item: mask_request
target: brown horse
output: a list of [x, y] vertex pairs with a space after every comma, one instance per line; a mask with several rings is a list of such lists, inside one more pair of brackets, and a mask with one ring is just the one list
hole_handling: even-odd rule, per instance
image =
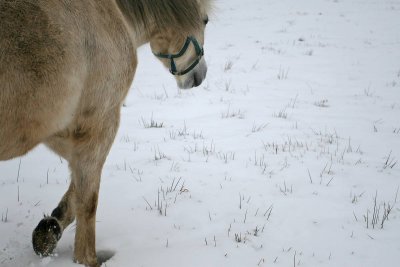
[[33, 248], [37, 254], [44, 256], [51, 254], [66, 227], [76, 219], [74, 258], [76, 262], [89, 266], [99, 266], [95, 249], [95, 221], [101, 172], [119, 125], [121, 105], [133, 80], [137, 64], [137, 47], [149, 42], [155, 54], [176, 78], [179, 87], [186, 88], [197, 86], [205, 79], [206, 65], [203, 56], [204, 31], [210, 4], [208, 0], [87, 0], [83, 1], [63, 0], [0, 0], [0, 160], [6, 160], [23, 155], [40, 143], [44, 144], [68, 161], [71, 174], [71, 182], [68, 190], [50, 216], [42, 219], [32, 234]]

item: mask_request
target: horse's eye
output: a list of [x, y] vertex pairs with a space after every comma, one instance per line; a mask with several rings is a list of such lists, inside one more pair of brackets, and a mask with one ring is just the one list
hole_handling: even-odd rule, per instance
[[205, 25], [209, 22], [208, 15], [203, 21]]

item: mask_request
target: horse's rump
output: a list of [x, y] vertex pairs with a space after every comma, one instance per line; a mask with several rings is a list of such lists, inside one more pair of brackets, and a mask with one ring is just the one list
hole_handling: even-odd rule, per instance
[[[117, 84], [123, 83], [125, 88], [131, 82], [133, 74], [127, 62], [132, 56], [133, 47], [129, 47], [128, 35], [119, 19], [113, 22], [111, 18], [104, 18], [96, 5], [92, 5], [90, 1], [31, 1], [0, 1], [0, 124], [8, 127], [0, 127], [0, 159], [6, 159], [21, 155], [48, 137], [65, 128], [73, 121], [77, 114], [87, 112], [87, 107], [93, 110], [93, 102], [99, 104], [104, 99], [112, 99], [110, 88], [121, 89]], [[118, 92], [123, 95], [115, 98], [114, 106], [119, 104], [126, 92]], [[98, 94], [93, 89], [97, 89], [102, 92]], [[114, 81], [119, 75], [119, 81]], [[79, 106], [83, 110], [76, 110]]]

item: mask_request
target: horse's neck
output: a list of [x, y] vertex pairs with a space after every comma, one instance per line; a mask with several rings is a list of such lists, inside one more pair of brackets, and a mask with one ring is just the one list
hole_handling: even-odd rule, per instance
[[[136, 47], [138, 47], [149, 42], [149, 33], [148, 29], [145, 29], [144, 24], [144, 22], [140, 20], [140, 19], [133, 16], [133, 12], [131, 12], [131, 9], [134, 8], [132, 4], [134, 0], [116, 0], [116, 1], [118, 8], [122, 14], [126, 24], [129, 30], [129, 34], [131, 35], [132, 40]], [[148, 28], [149, 22], [146, 22]]]

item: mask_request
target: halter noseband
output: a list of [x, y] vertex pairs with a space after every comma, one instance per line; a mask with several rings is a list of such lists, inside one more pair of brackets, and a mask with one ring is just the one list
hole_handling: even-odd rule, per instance
[[[201, 59], [204, 54], [204, 50], [203, 49], [198, 42], [193, 36], [188, 36], [184, 45], [180, 51], [176, 54], [169, 54], [155, 53], [153, 52], [156, 57], [168, 59], [170, 60], [170, 72], [174, 75], [178, 75], [178, 76], [187, 74], [189, 72], [194, 69]], [[196, 53], [196, 59], [189, 67], [182, 71], [177, 71], [176, 65], [174, 59], [178, 58], [184, 55], [187, 50], [189, 47], [190, 43], [193, 43]]]

